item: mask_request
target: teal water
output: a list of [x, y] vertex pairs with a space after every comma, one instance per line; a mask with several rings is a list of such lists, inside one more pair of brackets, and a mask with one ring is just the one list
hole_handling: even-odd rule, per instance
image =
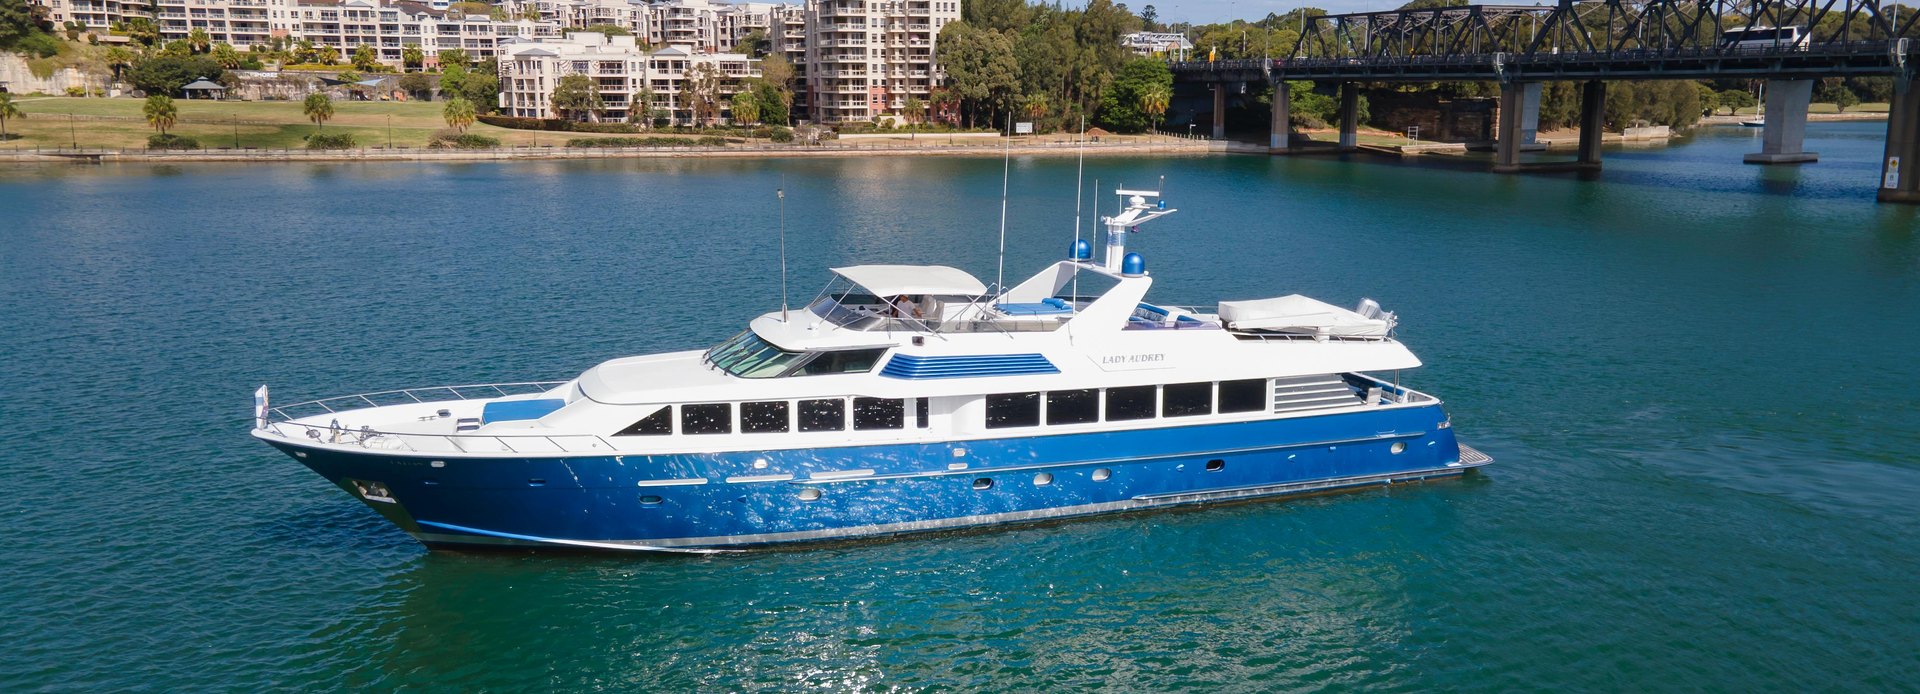
[[[1718, 690], [1903, 689], [1920, 680], [1920, 396], [1920, 222], [1914, 209], [1872, 203], [1882, 124], [1817, 124], [1809, 132], [1819, 165], [1767, 169], [1738, 163], [1758, 143], [1749, 130], [1709, 129], [1670, 148], [1609, 151], [1601, 177], [1491, 175], [1363, 160], [1239, 157], [1088, 160], [1088, 184], [1165, 185], [1178, 214], [1135, 239], [1170, 304], [1301, 292], [1345, 304], [1369, 295], [1402, 315], [1402, 336], [1429, 364], [1406, 379], [1447, 399], [1461, 439], [1499, 459], [1478, 478], [1389, 490], [808, 550], [699, 558], [428, 552], [336, 489], [246, 435], [252, 388], [269, 382], [278, 401], [410, 386], [566, 377], [612, 356], [709, 345], [779, 302], [773, 189], [785, 179], [795, 302], [812, 297], [832, 263], [941, 261], [993, 276], [1001, 161], [957, 158], [0, 169], [0, 467], [7, 479], [0, 505], [0, 690], [463, 689], [1433, 689]], [[1063, 252], [1072, 234], [1073, 161], [1016, 159], [1007, 274], [1022, 276]]]

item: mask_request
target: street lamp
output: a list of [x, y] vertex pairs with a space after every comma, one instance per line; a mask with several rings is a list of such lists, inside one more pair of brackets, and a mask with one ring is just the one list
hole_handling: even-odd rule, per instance
[[1194, 135], [1195, 124], [1191, 122], [1188, 124], [1189, 132], [1189, 139], [1193, 139]]
[[74, 114], [69, 113], [70, 131], [70, 135], [72, 139], [74, 148], [77, 152], [79, 148], [77, 142], [77, 127], [75, 124]]

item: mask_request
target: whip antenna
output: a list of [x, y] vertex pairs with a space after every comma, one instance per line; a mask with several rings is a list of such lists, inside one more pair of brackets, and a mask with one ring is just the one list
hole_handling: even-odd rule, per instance
[[1010, 174], [1010, 148], [1012, 125], [1012, 112], [1008, 112], [1007, 121], [1008, 129], [1005, 144], [1003, 148], [1003, 187], [998, 262], [995, 287], [997, 292], [1002, 295], [1005, 293], [1004, 280], [1004, 259], [1007, 215], [1008, 181]]
[[[1078, 252], [1080, 241], [1080, 234], [1079, 225], [1082, 219], [1084, 183], [1084, 147], [1086, 135], [1085, 118], [1082, 114], [1081, 119], [1082, 130], [1078, 144], [1078, 170], [1076, 178], [1076, 214], [1074, 222], [1074, 243], [1072, 247], [1072, 260], [1078, 262]], [[1073, 275], [1073, 283], [1072, 292], [1074, 300], [1078, 300], [1077, 286], [1078, 272]]]
[[784, 174], [781, 175], [781, 187], [775, 189], [779, 207], [779, 242], [781, 281], [782, 305], [781, 319], [783, 323], [787, 322], [789, 309], [787, 275], [787, 268], [784, 238], [785, 225], [784, 220]]

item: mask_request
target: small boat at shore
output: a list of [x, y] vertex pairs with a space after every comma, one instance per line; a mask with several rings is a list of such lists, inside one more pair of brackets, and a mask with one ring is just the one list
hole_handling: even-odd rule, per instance
[[947, 266], [863, 265], [835, 268], [831, 283], [804, 308], [761, 314], [737, 335], [711, 348], [623, 358], [599, 364], [569, 380], [400, 390], [272, 406], [265, 385], [256, 392], [254, 437], [291, 456], [428, 546], [502, 546], [696, 552], [978, 527], [1387, 485], [1461, 475], [1492, 460], [1459, 442], [1439, 398], [1400, 385], [1398, 373], [1422, 364], [1394, 335], [1397, 318], [1369, 299], [1350, 309], [1296, 295], [1195, 307], [1150, 302], [1146, 260], [1125, 243], [1140, 225], [1174, 213], [1155, 191], [1120, 190], [1122, 209], [1106, 218], [1105, 258], [1095, 262], [1089, 241], [1075, 240], [1065, 257], [1012, 287], [988, 286], [962, 270]]

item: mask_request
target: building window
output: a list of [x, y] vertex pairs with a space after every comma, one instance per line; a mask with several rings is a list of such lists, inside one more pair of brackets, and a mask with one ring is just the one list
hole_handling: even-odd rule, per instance
[[856, 397], [853, 402], [853, 429], [859, 430], [903, 429], [905, 413], [904, 409], [905, 401], [900, 399]]
[[1154, 418], [1156, 408], [1156, 386], [1135, 386], [1106, 389], [1105, 420], [1110, 421], [1124, 421]]
[[681, 430], [683, 434], [727, 434], [732, 432], [732, 406], [727, 403], [681, 405]]
[[1255, 412], [1267, 410], [1267, 379], [1246, 379], [1220, 382], [1218, 396], [1219, 402], [1218, 411], [1222, 413]]
[[613, 434], [617, 436], [662, 435], [672, 434], [672, 408], [663, 406], [648, 416], [637, 421], [628, 427]]
[[812, 399], [814, 400], [800, 400], [798, 413], [799, 421], [798, 427], [800, 432], [837, 431], [845, 429], [845, 399]]
[[767, 402], [750, 402], [742, 403], [740, 428], [743, 433], [783, 433], [789, 431], [789, 403], [785, 401], [769, 401]]
[[1209, 382], [1171, 384], [1164, 386], [1161, 413], [1164, 417], [1193, 416], [1210, 414], [1212, 410], [1213, 385]]
[[1080, 390], [1056, 391], [1047, 393], [1046, 423], [1052, 425], [1090, 423], [1099, 421], [1098, 392], [1095, 388]]
[[987, 396], [986, 428], [1003, 428], [1037, 426], [1040, 422], [1040, 393], [1017, 393], [1015, 394], [996, 394]]

